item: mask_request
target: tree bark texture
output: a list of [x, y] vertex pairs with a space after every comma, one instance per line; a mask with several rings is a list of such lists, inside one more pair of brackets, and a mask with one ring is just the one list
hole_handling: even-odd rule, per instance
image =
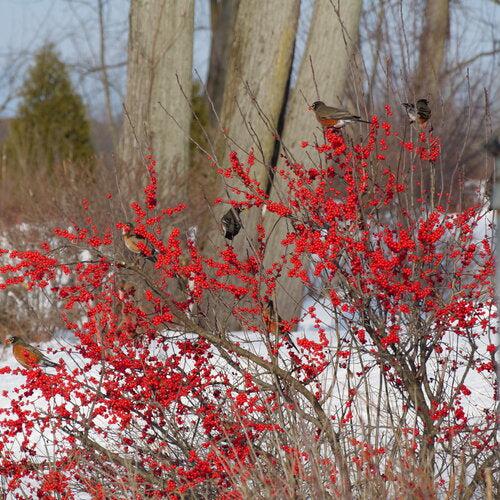
[[[275, 148], [277, 127], [284, 104], [293, 60], [293, 54], [300, 9], [300, 0], [283, 0], [278, 2], [246, 1], [240, 2], [236, 18], [225, 82], [223, 102], [220, 117], [220, 128], [215, 137], [213, 154], [217, 157], [219, 167], [227, 167], [229, 163], [229, 153], [236, 150], [241, 161], [246, 164], [249, 152], [253, 149], [255, 154], [255, 163], [249, 174], [260, 183], [264, 190], [269, 182], [270, 164]], [[206, 210], [200, 219], [200, 241], [202, 247], [208, 255], [225, 244], [220, 226], [220, 218], [229, 209], [228, 205], [218, 205], [212, 211]], [[254, 253], [257, 236], [256, 226], [261, 218], [261, 211], [256, 207], [241, 214], [243, 225], [240, 233], [232, 242], [235, 252], [243, 258]], [[216, 197], [240, 201], [245, 199], [242, 195], [232, 192], [231, 187], [244, 188], [243, 184], [237, 179], [222, 180], [213, 167], [206, 175], [204, 190], [206, 198], [210, 204]], [[208, 306], [207, 316], [228, 328], [234, 328], [238, 326], [231, 316], [232, 303], [227, 303], [220, 305]]]
[[[328, 104], [337, 106], [341, 104], [349, 70], [349, 64], [356, 46], [362, 4], [362, 0], [339, 1], [317, 0], [314, 11], [307, 43], [300, 67], [298, 77], [288, 106], [282, 138], [282, 154], [297, 161], [311, 163], [300, 147], [300, 142], [306, 140], [312, 143], [323, 141], [323, 133], [319, 128], [313, 112], [307, 110], [307, 105], [317, 100], [322, 100]], [[285, 319], [289, 319], [299, 313], [304, 297], [304, 288], [297, 279], [289, 279], [285, 268], [277, 286], [275, 301], [280, 315]], [[267, 250], [265, 262], [267, 266], [274, 262], [279, 262], [283, 248], [280, 243], [291, 228], [288, 222], [280, 220], [273, 214], [266, 214], [265, 226], [268, 233], [273, 230]], [[286, 184], [276, 176], [271, 191], [271, 199], [280, 200], [286, 192]], [[302, 94], [308, 99], [306, 103]]]
[[[220, 166], [227, 166], [229, 153], [235, 150], [245, 163], [250, 149], [254, 149], [256, 160], [251, 175], [265, 188], [268, 182], [270, 162], [275, 146], [277, 125], [283, 105], [293, 57], [293, 52], [300, 7], [300, 0], [283, 0], [276, 9], [276, 2], [241, 2], [237, 15], [224, 88], [224, 98], [221, 113], [221, 128], [215, 140], [215, 153]], [[208, 232], [200, 239], [216, 246], [222, 244], [222, 236], [219, 227], [220, 216], [228, 209], [228, 205], [215, 208], [214, 213], [207, 213], [200, 229]], [[205, 193], [209, 202], [220, 196], [236, 200], [244, 200], [241, 196], [234, 195], [212, 169], [206, 181]], [[258, 209], [242, 213], [245, 236], [235, 241], [236, 251], [244, 251], [243, 247], [236, 247], [241, 241], [251, 239], [255, 233], [255, 224], [258, 218]], [[243, 187], [237, 181], [231, 180], [230, 185], [234, 187]]]
[[[208, 96], [212, 102], [216, 113], [219, 115], [222, 105], [227, 67], [233, 36], [235, 22], [240, 0], [210, 0], [211, 12], [211, 28], [212, 32], [209, 71], [207, 81], [206, 89]], [[216, 124], [216, 116], [210, 108], [210, 122], [214, 127]]]
[[416, 74], [415, 87], [415, 92], [416, 98], [426, 97], [435, 100], [438, 96], [440, 77], [445, 63], [446, 47], [450, 33], [450, 4], [449, 0], [427, 0], [424, 16], [424, 24], [420, 37], [419, 60]]
[[182, 198], [185, 193], [189, 158], [189, 133], [191, 118], [190, 102], [192, 87], [192, 67], [194, 0], [131, 0], [130, 19], [126, 108], [127, 113], [121, 145], [122, 158], [132, 172], [141, 164], [144, 154], [152, 152], [157, 160], [160, 199], [170, 204], [174, 188], [177, 196]]

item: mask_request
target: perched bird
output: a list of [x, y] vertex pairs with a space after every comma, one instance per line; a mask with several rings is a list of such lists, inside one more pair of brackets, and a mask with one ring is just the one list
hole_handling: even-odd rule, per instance
[[276, 311], [272, 300], [267, 300], [264, 305], [263, 310], [263, 318], [264, 322], [267, 332], [277, 336], [283, 336], [285, 339], [288, 345], [296, 350], [300, 353], [299, 349], [296, 346], [293, 342], [288, 332], [283, 331], [282, 324], [282, 319]]
[[410, 103], [402, 103], [410, 120], [410, 124], [417, 122], [422, 129], [426, 128], [428, 122], [431, 116], [431, 110], [427, 99], [420, 99], [416, 101], [416, 104]]
[[309, 109], [313, 110], [319, 123], [325, 128], [333, 127], [335, 129], [340, 129], [350, 123], [354, 122], [371, 123], [360, 118], [360, 116], [354, 115], [347, 110], [333, 107], [327, 105], [321, 101], [315, 101]]
[[58, 365], [51, 361], [38, 349], [36, 347], [32, 346], [18, 336], [12, 336], [6, 340], [13, 346], [13, 352], [15, 359], [25, 368], [32, 368], [36, 366], [47, 367], [55, 367]]
[[236, 235], [238, 234], [242, 227], [240, 216], [242, 209], [237, 207], [231, 207], [224, 215], [221, 220], [221, 225], [224, 232], [224, 236], [226, 239], [233, 240]]
[[123, 280], [117, 285], [118, 298], [123, 301], [124, 300], [135, 295], [136, 291], [135, 285], [133, 283]]
[[[156, 255], [157, 251], [145, 237], [136, 233], [135, 228], [133, 223], [127, 222], [122, 227], [122, 233], [124, 242], [127, 249], [136, 254], [139, 254], [149, 260], [153, 262], [157, 261]], [[148, 248], [149, 252], [145, 252], [144, 248]]]

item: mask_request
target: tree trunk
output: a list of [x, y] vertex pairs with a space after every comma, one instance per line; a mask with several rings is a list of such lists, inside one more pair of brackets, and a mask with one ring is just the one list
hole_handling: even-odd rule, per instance
[[[275, 134], [282, 109], [292, 62], [293, 51], [300, 6], [299, 0], [287, 0], [280, 3], [279, 10], [274, 2], [242, 2], [238, 10], [224, 90], [224, 98], [221, 113], [221, 127], [227, 135], [220, 130], [215, 142], [215, 151], [219, 164], [227, 166], [229, 152], [235, 150], [240, 156], [241, 161], [245, 161], [250, 150], [254, 147], [256, 160], [251, 175], [265, 187], [269, 176], [269, 166], [276, 142]], [[214, 211], [215, 216], [207, 211], [199, 229], [206, 234], [200, 237], [200, 241], [209, 241], [217, 246], [222, 243], [218, 221], [228, 207], [223, 205]], [[227, 198], [228, 193], [232, 199], [243, 199], [230, 193], [223, 184], [219, 176], [214, 171], [208, 172], [204, 185], [205, 196], [210, 201], [220, 196]], [[258, 211], [254, 210], [242, 215], [245, 225], [244, 236], [235, 241], [235, 250], [244, 251], [243, 246], [236, 247], [245, 237], [255, 233], [254, 227]], [[232, 186], [241, 187], [238, 182], [231, 181]], [[260, 115], [258, 107], [265, 115], [265, 119]]]
[[176, 200], [184, 198], [188, 166], [189, 144], [188, 139], [191, 117], [190, 104], [192, 84], [192, 67], [194, 0], [133, 0], [131, 4], [128, 58], [128, 72], [125, 121], [121, 147], [121, 154], [129, 172], [136, 172], [145, 154], [152, 152], [157, 160], [160, 199], [171, 205], [175, 187]]
[[[240, 1], [241, 0], [210, 0], [211, 10], [211, 48], [209, 70], [206, 87], [208, 96], [212, 102], [216, 113], [219, 115], [222, 105], [227, 66], [232, 42], [233, 29]], [[209, 115], [211, 124], [216, 126], [216, 116], [209, 106]]]
[[[286, 96], [293, 55], [296, 32], [300, 10], [300, 0], [282, 0], [277, 8], [277, 2], [244, 1], [240, 3], [236, 18], [224, 89], [224, 96], [220, 118], [221, 125], [216, 138], [213, 153], [221, 167], [227, 167], [229, 163], [228, 154], [235, 150], [244, 164], [251, 149], [255, 151], [255, 162], [250, 174], [265, 189], [269, 180], [269, 169], [276, 142], [276, 132]], [[224, 246], [224, 241], [220, 226], [220, 219], [229, 207], [221, 204], [210, 211], [206, 209], [199, 219], [199, 242], [207, 255]], [[254, 253], [254, 244], [257, 237], [256, 226], [261, 216], [260, 210], [256, 208], [242, 213], [241, 217], [244, 227], [232, 243], [235, 252], [243, 258]], [[212, 170], [207, 169], [203, 185], [204, 196], [210, 204], [216, 197], [244, 201], [243, 197], [232, 192], [229, 186], [238, 188], [245, 187], [237, 180], [231, 179], [227, 184]], [[234, 328], [238, 325], [231, 317], [232, 303], [227, 300], [219, 308], [207, 313], [208, 322], [217, 320], [221, 328]]]
[[[306, 47], [295, 87], [292, 93], [285, 121], [282, 152], [287, 156], [293, 155], [295, 161], [310, 162], [299, 146], [303, 139], [311, 142], [323, 140], [323, 135], [316, 122], [314, 114], [307, 109], [307, 104], [320, 99], [328, 104], [336, 106], [341, 104], [349, 69], [349, 64], [357, 42], [362, 0], [352, 0], [348, 2], [331, 2], [327, 0], [317, 0]], [[304, 288], [297, 279], [288, 279], [286, 268], [278, 281], [275, 300], [280, 315], [286, 320], [299, 313], [304, 297]], [[280, 221], [272, 214], [267, 214], [265, 224], [267, 232], [274, 228], [272, 237], [269, 242], [265, 261], [268, 266], [273, 262], [279, 262], [283, 247], [280, 242], [291, 228], [288, 222]], [[271, 199], [279, 200], [286, 192], [286, 185], [278, 176], [272, 184]], [[311, 67], [311, 60], [314, 71], [314, 76]], [[303, 93], [308, 102], [304, 102]], [[316, 91], [315, 80], [318, 87]]]
[[[217, 146], [218, 159], [226, 162], [229, 151], [234, 150], [241, 154], [247, 153], [254, 148], [258, 166], [255, 170], [255, 178], [264, 183], [268, 177], [268, 169], [275, 143], [275, 133], [280, 115], [292, 61], [293, 51], [300, 6], [300, 0], [287, 0], [280, 3], [279, 10], [273, 2], [242, 2], [238, 13], [228, 69], [228, 76], [224, 91], [224, 99], [221, 115], [222, 127], [229, 132], [230, 142], [220, 134]], [[259, 106], [266, 118], [259, 116]]]
[[434, 101], [438, 96], [440, 77], [445, 62], [446, 46], [449, 38], [450, 30], [449, 26], [450, 12], [450, 4], [449, 0], [427, 0], [424, 16], [424, 24], [420, 38], [419, 61], [416, 75], [415, 88], [415, 94], [417, 99], [423, 97], [431, 97]]

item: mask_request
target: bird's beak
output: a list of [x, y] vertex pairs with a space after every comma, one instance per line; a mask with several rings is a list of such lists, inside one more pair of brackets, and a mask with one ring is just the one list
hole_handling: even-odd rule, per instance
[[314, 109], [313, 108], [312, 105], [309, 105], [308, 107], [308, 111], [309, 109], [310, 111]]

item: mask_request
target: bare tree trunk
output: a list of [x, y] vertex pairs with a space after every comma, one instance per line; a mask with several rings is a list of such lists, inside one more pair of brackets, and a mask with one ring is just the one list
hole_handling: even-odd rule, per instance
[[[213, 104], [216, 113], [219, 114], [222, 106], [225, 80], [228, 60], [232, 43], [232, 35], [240, 0], [210, 0], [211, 12], [211, 29], [212, 31], [209, 70], [206, 87], [207, 93]], [[210, 120], [213, 126], [216, 122], [216, 116], [210, 109]]]
[[[217, 146], [218, 159], [226, 162], [229, 151], [235, 150], [239, 153], [247, 153], [254, 147], [258, 165], [255, 171], [255, 178], [264, 183], [268, 177], [268, 169], [276, 139], [274, 135], [283, 105], [283, 100], [290, 71], [300, 6], [300, 0], [284, 0], [278, 10], [274, 2], [243, 2], [238, 12], [226, 82], [221, 117], [222, 127], [229, 132], [230, 142], [220, 134]], [[261, 116], [258, 107], [265, 116]]]
[[106, 39], [104, 13], [104, 0], [98, 0], [97, 3], [99, 30], [99, 63], [101, 67], [101, 81], [103, 88], [104, 97], [109, 129], [111, 133], [113, 144], [113, 148], [116, 148], [118, 141], [118, 130], [113, 115], [111, 97], [111, 87], [108, 72], [106, 58]]
[[[238, 10], [224, 90], [224, 98], [221, 113], [221, 129], [215, 142], [215, 153], [220, 164], [227, 165], [229, 152], [233, 150], [239, 154], [242, 161], [246, 161], [247, 155], [253, 147], [256, 159], [251, 175], [265, 186], [268, 181], [270, 160], [273, 154], [276, 139], [275, 134], [282, 108], [292, 61], [295, 37], [299, 14], [300, 4], [299, 0], [281, 1], [279, 10], [274, 2], [242, 2]], [[204, 191], [206, 196], [210, 201], [219, 196], [227, 197], [230, 193], [214, 171], [207, 181]], [[220, 230], [214, 231], [214, 222], [212, 214], [207, 213], [201, 229], [212, 233], [208, 239], [215, 244], [221, 243]], [[247, 237], [254, 232], [245, 221], [248, 217], [244, 214], [245, 230]], [[216, 219], [229, 208], [227, 206], [215, 211]], [[256, 211], [248, 215], [255, 221]], [[201, 240], [206, 241], [208, 237], [201, 236]], [[239, 198], [231, 194], [232, 199]]]
[[150, 149], [158, 161], [159, 187], [159, 197], [171, 204], [173, 194], [184, 197], [188, 166], [189, 144], [188, 140], [191, 117], [190, 104], [192, 85], [192, 64], [194, 0], [133, 0], [131, 4], [128, 58], [128, 74], [126, 104], [127, 117], [125, 121], [121, 149], [122, 157], [130, 170], [141, 163], [142, 155]]
[[[230, 151], [236, 151], [242, 162], [246, 162], [250, 150], [254, 148], [255, 160], [250, 175], [259, 182], [264, 189], [269, 181], [270, 163], [275, 149], [276, 132], [286, 97], [288, 80], [291, 70], [296, 32], [300, 10], [300, 0], [282, 0], [277, 8], [277, 2], [242, 1], [238, 10], [224, 88], [224, 95], [221, 113], [221, 127], [215, 140], [214, 152], [220, 166], [226, 166], [230, 163], [228, 158]], [[225, 205], [214, 208], [213, 212], [206, 210], [200, 217], [200, 243], [208, 254], [224, 246], [219, 221], [229, 207]], [[244, 228], [232, 243], [236, 253], [243, 258], [254, 253], [254, 245], [257, 235], [256, 226], [261, 216], [258, 208], [241, 213]], [[207, 176], [203, 190], [210, 204], [216, 197], [244, 201], [243, 197], [232, 192], [230, 187], [244, 188], [239, 181], [232, 179], [225, 185], [214, 169]], [[231, 318], [232, 304], [226, 300], [224, 304], [215, 305], [212, 310], [206, 312], [210, 322], [216, 320], [222, 327], [233, 328], [238, 324]]]
[[[362, 0], [352, 0], [348, 2], [331, 2], [327, 0], [317, 0], [306, 48], [301, 64], [295, 88], [292, 93], [284, 127], [282, 152], [288, 156], [292, 154], [296, 161], [310, 162], [300, 148], [300, 141], [307, 140], [312, 142], [316, 139], [323, 140], [323, 134], [319, 129], [313, 113], [308, 111], [301, 92], [304, 94], [309, 104], [320, 99], [331, 105], [341, 105], [348, 72], [348, 66], [357, 42]], [[290, 280], [285, 269], [277, 285], [275, 301], [280, 315], [286, 319], [298, 314], [303, 300], [304, 290], [298, 279]], [[266, 256], [266, 264], [280, 261], [280, 255], [283, 251], [283, 246], [279, 243], [292, 228], [284, 221], [278, 221], [276, 216], [269, 213], [266, 217], [265, 226], [268, 232], [273, 228], [273, 233]], [[286, 191], [286, 187], [280, 178], [276, 178], [271, 189], [271, 198], [279, 200]], [[314, 75], [311, 66], [311, 62], [314, 69]], [[315, 80], [318, 88], [315, 88]]]
[[419, 61], [416, 75], [415, 88], [415, 93], [417, 98], [429, 96], [436, 99], [438, 94], [440, 78], [444, 65], [445, 60], [446, 48], [450, 33], [449, 25], [450, 13], [450, 0], [427, 0], [424, 16], [424, 24], [420, 38]]

